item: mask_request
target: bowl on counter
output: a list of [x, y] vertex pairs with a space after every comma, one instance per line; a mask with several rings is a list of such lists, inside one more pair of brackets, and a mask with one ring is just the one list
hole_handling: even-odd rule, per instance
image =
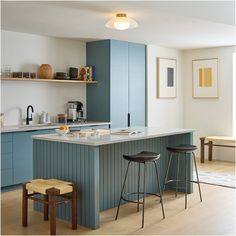
[[62, 136], [66, 135], [69, 131], [68, 129], [63, 130], [59, 129], [56, 129], [56, 133], [57, 133]]

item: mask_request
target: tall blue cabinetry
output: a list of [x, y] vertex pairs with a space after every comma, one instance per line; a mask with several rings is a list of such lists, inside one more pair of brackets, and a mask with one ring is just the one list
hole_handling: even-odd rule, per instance
[[87, 65], [91, 65], [95, 66], [95, 77], [98, 82], [96, 85], [87, 87], [87, 118], [90, 120], [107, 121], [111, 121], [112, 123], [111, 127], [124, 127], [128, 126], [128, 122], [132, 126], [145, 125], [145, 113], [146, 85], [146, 46], [142, 44], [131, 43], [122, 41], [112, 40], [104, 40], [87, 43]]

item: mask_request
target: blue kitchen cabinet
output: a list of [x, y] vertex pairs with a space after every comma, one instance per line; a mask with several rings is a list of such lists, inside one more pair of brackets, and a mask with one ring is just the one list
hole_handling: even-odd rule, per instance
[[146, 46], [142, 44], [131, 43], [122, 41], [112, 40], [104, 40], [100, 41], [90, 42], [86, 44], [87, 61], [87, 65], [91, 65], [95, 66], [95, 77], [98, 82], [95, 86], [87, 86], [87, 119], [91, 120], [106, 121], [111, 121], [112, 123], [111, 127], [124, 127], [128, 126], [128, 114], [130, 117], [130, 126], [145, 126], [146, 85]]
[[4, 187], [22, 183], [29, 180], [33, 178], [33, 156], [32, 158], [33, 150], [33, 144], [31, 136], [34, 135], [47, 134], [55, 132], [54, 130], [41, 130], [39, 131], [26, 131], [22, 132], [2, 133], [1, 136], [1, 187]]
[[129, 43], [129, 104], [130, 122], [130, 126], [145, 126], [146, 122], [145, 123], [146, 117], [146, 112], [145, 108], [146, 100], [145, 92], [146, 90], [146, 79], [145, 81], [146, 73], [146, 48], [144, 45], [140, 44], [133, 43]]
[[33, 178], [33, 146], [32, 135], [48, 134], [54, 132], [54, 130], [41, 130], [39, 131], [33, 131], [17, 132], [13, 133], [13, 184], [19, 184], [27, 181]]
[[14, 184], [18, 184], [24, 182], [25, 182], [31, 179], [33, 175], [33, 167], [32, 160], [33, 162], [32, 155], [32, 148], [31, 137], [33, 132], [17, 132], [13, 134], [13, 180]]
[[129, 46], [127, 42], [120, 41], [116, 41], [112, 40], [110, 43], [110, 100], [110, 111], [111, 115], [112, 127], [123, 127], [127, 126], [128, 108], [128, 88], [129, 84], [128, 71], [128, 48]]
[[2, 187], [10, 185], [14, 184], [13, 183], [13, 151], [12, 149], [13, 145], [12, 140], [12, 136], [11, 132], [10, 134], [6, 133], [8, 134], [1, 134], [1, 185]]
[[110, 121], [110, 53], [109, 55], [110, 47], [110, 40], [105, 40], [101, 41], [97, 41], [86, 44], [86, 51], [87, 65], [91, 65], [95, 66], [95, 79], [100, 82], [91, 86], [86, 86], [87, 93], [86, 97], [87, 107], [87, 120], [102, 121]]

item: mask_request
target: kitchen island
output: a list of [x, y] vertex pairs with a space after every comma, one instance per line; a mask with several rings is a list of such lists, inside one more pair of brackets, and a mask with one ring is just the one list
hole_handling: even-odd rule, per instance
[[[163, 186], [165, 173], [167, 166], [169, 156], [166, 147], [170, 145], [177, 145], [183, 143], [192, 144], [192, 134], [193, 130], [187, 129], [156, 128], [144, 127], [136, 127], [129, 129], [141, 131], [140, 133], [128, 135], [115, 134], [116, 130], [111, 130], [111, 134], [107, 135], [97, 135], [89, 137], [80, 137], [60, 136], [56, 134], [33, 136], [33, 154], [34, 178], [55, 178], [75, 182], [78, 186], [78, 224], [94, 229], [99, 228], [99, 212], [117, 206], [119, 200], [122, 183], [128, 162], [122, 158], [123, 154], [133, 154], [142, 151], [150, 151], [160, 153], [161, 157], [159, 162], [161, 187]], [[147, 184], [146, 186], [147, 192], [158, 192], [155, 173], [154, 165], [147, 165]], [[137, 191], [137, 180], [138, 166], [133, 164], [129, 173], [127, 185], [129, 192], [133, 192]], [[58, 217], [68, 220], [70, 220], [70, 209], [66, 206], [58, 206]], [[187, 163], [189, 167], [188, 179], [192, 180], [192, 163], [190, 158]], [[175, 176], [175, 162], [171, 168], [170, 173], [170, 178]], [[188, 183], [188, 193], [192, 193], [192, 184]], [[180, 177], [184, 175], [184, 171], [180, 167]], [[42, 210], [39, 205], [35, 205], [35, 210]], [[185, 164], [180, 160], [180, 166]]]

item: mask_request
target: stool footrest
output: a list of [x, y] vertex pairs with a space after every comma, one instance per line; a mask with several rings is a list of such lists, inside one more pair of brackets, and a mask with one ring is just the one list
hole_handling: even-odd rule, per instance
[[[185, 182], [185, 180], [177, 180], [171, 179], [173, 180], [169, 180], [164, 184], [166, 185], [171, 182]], [[187, 182], [198, 183], [198, 181], [192, 180], [186, 180]], [[200, 181], [199, 180], [199, 182], [200, 182]]]
[[141, 200], [140, 202], [127, 199], [123, 197], [121, 197], [121, 199], [127, 202], [134, 203], [138, 204], [136, 203], [143, 204], [143, 203]]
[[[27, 198], [32, 200], [40, 202], [45, 204], [49, 204], [48, 201], [46, 201], [37, 197], [32, 197], [35, 195], [43, 195], [39, 193], [30, 193], [32, 194], [27, 194]], [[62, 203], [67, 203], [72, 201], [72, 197], [70, 196], [62, 195], [57, 196], [66, 200], [61, 200], [56, 202], [56, 205], [58, 205]]]
[[[122, 196], [122, 198], [121, 196], [122, 200], [133, 203], [135, 203], [138, 204], [136, 203], [143, 204], [143, 202], [140, 202], [133, 200], [126, 199], [126, 198]], [[133, 192], [131, 193], [126, 193], [125, 196], [133, 195], [137, 194], [144, 195], [143, 192]], [[159, 194], [147, 192], [146, 191], [145, 195], [154, 195], [160, 198], [161, 196]], [[142, 199], [142, 196], [141, 197]]]

